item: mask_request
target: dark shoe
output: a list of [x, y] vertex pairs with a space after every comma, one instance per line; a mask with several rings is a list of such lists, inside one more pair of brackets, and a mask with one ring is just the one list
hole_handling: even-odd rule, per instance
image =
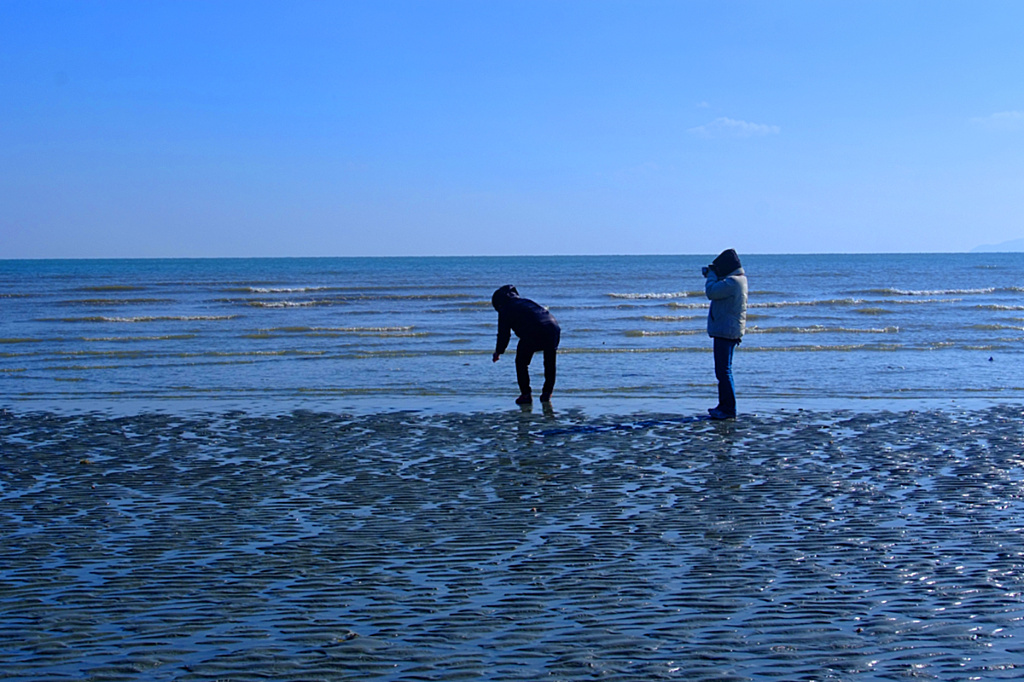
[[532, 395], [528, 394], [524, 394], [520, 396], [515, 401], [517, 405], [523, 405], [532, 403]]
[[544, 403], [550, 402], [551, 397], [551, 393], [541, 394], [540, 400], [543, 404]]
[[728, 413], [716, 407], [708, 410], [710, 418], [714, 420], [719, 420], [732, 419], [736, 417], [736, 413]]

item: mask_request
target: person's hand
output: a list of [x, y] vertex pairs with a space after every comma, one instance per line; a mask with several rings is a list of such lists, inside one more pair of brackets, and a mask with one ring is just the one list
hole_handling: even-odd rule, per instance
[[499, 359], [501, 354], [495, 353], [492, 355], [492, 362], [497, 362]]

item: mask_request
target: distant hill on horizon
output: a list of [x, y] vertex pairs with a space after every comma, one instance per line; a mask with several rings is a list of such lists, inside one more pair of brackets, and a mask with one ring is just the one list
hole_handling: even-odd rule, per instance
[[1006, 241], [996, 244], [984, 245], [980, 245], [972, 249], [972, 252], [1020, 252], [1024, 251], [1024, 238]]

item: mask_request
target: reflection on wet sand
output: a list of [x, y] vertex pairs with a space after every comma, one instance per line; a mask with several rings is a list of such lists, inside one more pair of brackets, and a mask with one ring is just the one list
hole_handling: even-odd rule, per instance
[[547, 406], [492, 414], [424, 415], [410, 412], [357, 416], [302, 412], [279, 416], [142, 414], [128, 417], [4, 413], [0, 418], [0, 527], [4, 549], [0, 572], [0, 669], [7, 680], [410, 679], [778, 679], [1017, 678], [1024, 655], [1023, 410], [1008, 406], [972, 412], [778, 413], [723, 423], [654, 414], [596, 418]]

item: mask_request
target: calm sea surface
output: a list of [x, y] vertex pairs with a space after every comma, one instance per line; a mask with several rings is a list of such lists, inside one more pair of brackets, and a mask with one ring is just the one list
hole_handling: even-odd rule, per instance
[[[638, 405], [645, 400], [677, 400], [696, 409], [714, 403], [715, 393], [700, 267], [714, 256], [708, 256], [0, 261], [0, 401], [5, 407], [58, 409], [122, 404], [141, 409], [168, 409], [195, 402], [269, 408], [323, 407], [383, 409], [436, 404], [474, 408], [510, 402], [516, 394], [512, 356], [491, 364], [497, 318], [488, 300], [494, 288], [513, 282], [522, 295], [549, 306], [564, 327], [556, 399], [564, 405], [590, 402]], [[751, 287], [748, 332], [735, 358], [740, 411], [777, 401], [812, 407], [831, 403], [923, 400], [1017, 402], [1024, 399], [1024, 254], [930, 254], [926, 255], [743, 255]]]

